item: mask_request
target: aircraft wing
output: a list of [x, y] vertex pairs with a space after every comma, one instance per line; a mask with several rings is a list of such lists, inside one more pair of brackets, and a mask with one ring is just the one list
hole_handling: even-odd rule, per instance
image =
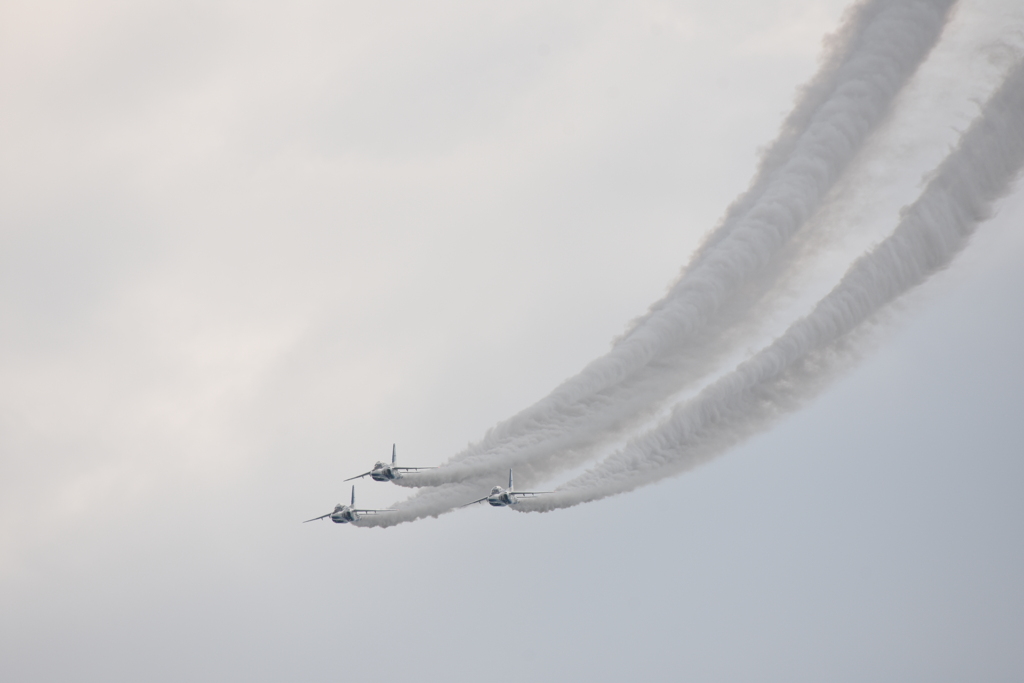
[[396, 467], [398, 466], [392, 468], [392, 469], [401, 471], [406, 472], [415, 472], [432, 469], [436, 469], [436, 467]]
[[489, 496], [486, 496], [482, 498], [463, 505], [459, 507], [465, 507], [482, 502], [488, 499]]
[[325, 518], [329, 517], [334, 513], [329, 513], [319, 517], [308, 520], [306, 520], [302, 523], [312, 522], [310, 521], [316, 521]]
[[532, 497], [535, 496], [548, 494], [553, 492], [531, 492], [517, 491], [513, 491], [512, 494], [516, 496]]
[[349, 481], [360, 478], [370, 475], [373, 472], [371, 471], [364, 473], [351, 478], [346, 479], [343, 481]]
[[359, 514], [376, 514], [384, 512], [392, 511], [396, 511], [396, 509], [382, 509], [378, 510], [362, 509], [356, 509], [352, 511]]

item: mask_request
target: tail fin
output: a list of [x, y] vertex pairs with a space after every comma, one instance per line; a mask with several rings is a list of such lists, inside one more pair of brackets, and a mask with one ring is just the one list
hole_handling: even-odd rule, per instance
[[396, 448], [395, 444], [393, 444], [392, 463], [393, 465], [396, 464]]
[[352, 486], [351, 495], [351, 506], [354, 507], [355, 503], [355, 498], [354, 485]]
[[513, 472], [511, 468], [509, 474], [509, 479], [508, 490], [514, 490], [513, 487]]

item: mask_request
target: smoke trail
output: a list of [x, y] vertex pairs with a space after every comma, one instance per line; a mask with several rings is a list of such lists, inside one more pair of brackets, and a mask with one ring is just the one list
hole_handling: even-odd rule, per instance
[[901, 213], [901, 221], [891, 236], [856, 261], [838, 285], [804, 318], [795, 323], [773, 343], [676, 410], [662, 426], [629, 442], [625, 448], [550, 495], [520, 503], [519, 510], [544, 511], [579, 504], [630, 490], [705, 462], [804, 403], [829, 381], [850, 357], [844, 348], [856, 330], [882, 308], [944, 267], [961, 251], [980, 222], [988, 216], [994, 202], [1009, 191], [1024, 164], [1024, 61], [1015, 67], [952, 152], [937, 169], [920, 198]]
[[[664, 400], [691, 379], [703, 375], [731, 346], [726, 329], [711, 330], [708, 322], [718, 319], [751, 321], [741, 314], [754, 302], [732, 300], [733, 295], [761, 271], [814, 212], [873, 129], [884, 119], [893, 99], [937, 41], [953, 0], [870, 0], [852, 11], [834, 52], [786, 122], [778, 140], [766, 154], [753, 185], [733, 207], [671, 291], [628, 331], [605, 356], [596, 360], [541, 401], [490, 430], [481, 441], [453, 457], [445, 467], [405, 481], [410, 485], [435, 485], [529, 463], [542, 470], [540, 461], [551, 454], [586, 448], [643, 419]], [[731, 302], [743, 310], [728, 309]]]
[[[694, 264], [706, 257], [707, 253], [731, 233], [739, 220], [750, 212], [769, 187], [775, 170], [784, 166], [818, 113], [834, 94], [844, 80], [843, 68], [849, 61], [852, 54], [870, 49], [865, 45], [872, 39], [865, 31], [887, 4], [879, 2], [865, 2], [853, 5], [846, 10], [839, 30], [824, 40], [829, 49], [822, 61], [822, 65], [811, 81], [801, 88], [801, 96], [781, 126], [779, 135], [769, 148], [764, 151], [757, 170], [749, 188], [729, 206], [724, 217], [698, 248], [686, 269], [692, 269]], [[947, 2], [946, 9], [952, 4]]]
[[[490, 430], [481, 441], [453, 457], [445, 466], [424, 474], [406, 477], [402, 483], [414, 486], [436, 486], [471, 479], [484, 481], [510, 465], [519, 468], [525, 482], [575, 465], [591, 455], [593, 449], [649, 418], [668, 397], [707, 373], [759, 323], [755, 299], [738, 295], [772, 265], [775, 274], [785, 270], [779, 252], [819, 206], [873, 129], [883, 120], [894, 98], [937, 41], [953, 0], [870, 0], [853, 8], [825, 63], [785, 123], [781, 135], [765, 154], [752, 186], [733, 206], [667, 296], [635, 323], [606, 356], [596, 360], [541, 401]], [[443, 512], [459, 500], [444, 486], [420, 493], [401, 505], [410, 518]], [[758, 290], [769, 290], [770, 282], [761, 281]]]

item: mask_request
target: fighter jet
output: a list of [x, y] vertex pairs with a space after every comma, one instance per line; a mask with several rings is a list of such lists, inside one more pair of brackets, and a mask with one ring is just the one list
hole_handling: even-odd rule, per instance
[[497, 486], [493, 487], [489, 495], [460, 507], [464, 507], [485, 501], [491, 505], [497, 507], [514, 505], [519, 502], [519, 498], [532, 497], [551, 492], [537, 492], [515, 491], [513, 484], [513, 473], [510, 468], [509, 477], [509, 483], [507, 489]]
[[394, 509], [370, 510], [372, 509], [355, 509], [355, 503], [354, 484], [352, 488], [350, 505], [337, 504], [333, 512], [308, 520], [303, 523], [329, 518], [334, 522], [340, 524], [359, 521], [361, 515], [376, 514], [389, 511], [394, 511]]
[[382, 482], [393, 481], [401, 477], [403, 472], [417, 472], [429, 469], [434, 469], [434, 467], [398, 467], [396, 464], [396, 449], [394, 443], [391, 464], [377, 461], [371, 471], [367, 472], [345, 480], [349, 481], [363, 477], [370, 476], [373, 480]]

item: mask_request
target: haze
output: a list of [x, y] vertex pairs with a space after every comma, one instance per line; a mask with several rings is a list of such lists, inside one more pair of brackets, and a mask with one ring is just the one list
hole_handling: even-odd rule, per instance
[[[343, 481], [397, 450], [403, 464], [440, 464], [583, 369], [660, 297], [754, 175], [759, 157], [817, 67], [824, 37], [840, 27], [846, 2], [434, 3], [12, 3], [0, 6], [0, 173], [0, 377], [0, 679], [16, 681], [340, 680], [493, 680], [898, 681], [1019, 680], [1024, 672], [1024, 532], [1023, 309], [1024, 197], [1018, 182], [951, 265], [900, 300], [858, 350], [859, 361], [803, 407], [701, 467], [618, 496], [541, 515], [480, 507], [384, 529], [299, 523], [348, 498]], [[1023, 51], [1024, 9], [1011, 0], [959, 1], [938, 42], [812, 221], [829, 239], [784, 287], [760, 337], [723, 359], [722, 374], [776, 336], [834, 286], [857, 256], [889, 234]], [[386, 507], [409, 492], [365, 479], [356, 485], [361, 505]]]

